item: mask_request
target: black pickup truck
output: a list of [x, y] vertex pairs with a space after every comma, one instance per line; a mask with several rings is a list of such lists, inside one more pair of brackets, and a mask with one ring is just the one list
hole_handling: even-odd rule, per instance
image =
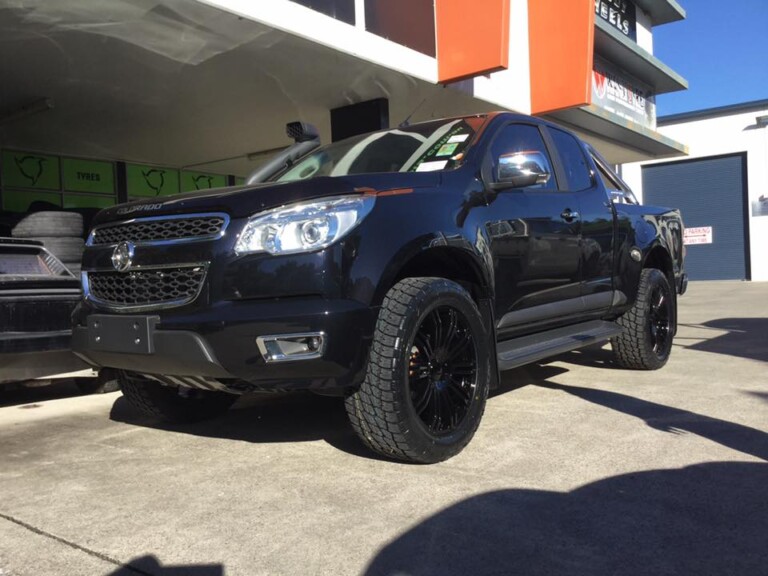
[[83, 261], [84, 300], [74, 314], [73, 348], [93, 365], [119, 368], [122, 391], [129, 401], [150, 414], [175, 421], [191, 421], [221, 414], [244, 392], [304, 390], [344, 397], [352, 427], [368, 447], [391, 458], [428, 463], [444, 460], [464, 449], [479, 425], [489, 390], [498, 384], [499, 372], [610, 338], [620, 366], [653, 370], [667, 363], [676, 327], [676, 297], [685, 291], [681, 216], [677, 210], [639, 205], [627, 187], [595, 150], [555, 124], [512, 113], [495, 113], [427, 122], [359, 136], [320, 147], [315, 129], [295, 122], [287, 128], [296, 143], [251, 177], [248, 185], [118, 206], [101, 212], [90, 233]]

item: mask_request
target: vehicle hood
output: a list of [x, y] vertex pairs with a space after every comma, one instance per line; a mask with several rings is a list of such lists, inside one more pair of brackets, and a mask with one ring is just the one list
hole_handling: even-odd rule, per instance
[[340, 177], [320, 177], [307, 180], [282, 183], [268, 183], [206, 190], [169, 197], [149, 198], [115, 206], [101, 211], [95, 218], [92, 225], [96, 225], [119, 220], [175, 214], [211, 212], [224, 212], [235, 218], [249, 216], [270, 209], [297, 202], [338, 195], [385, 192], [401, 188], [416, 188], [436, 186], [441, 182], [439, 173], [425, 173], [366, 174]]

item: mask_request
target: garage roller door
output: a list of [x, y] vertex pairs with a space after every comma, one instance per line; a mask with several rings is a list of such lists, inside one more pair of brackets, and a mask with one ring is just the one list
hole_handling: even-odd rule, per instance
[[748, 279], [749, 273], [745, 229], [745, 174], [746, 156], [742, 154], [715, 157], [645, 166], [642, 170], [643, 190], [643, 203], [680, 208], [686, 228], [712, 228], [712, 244], [696, 244], [687, 246], [686, 269], [692, 280]]

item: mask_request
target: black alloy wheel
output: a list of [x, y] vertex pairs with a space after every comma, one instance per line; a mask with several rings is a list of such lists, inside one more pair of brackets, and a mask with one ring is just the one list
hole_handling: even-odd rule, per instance
[[671, 336], [671, 310], [670, 299], [668, 294], [661, 285], [657, 285], [652, 292], [650, 299], [650, 311], [648, 320], [648, 324], [653, 352], [660, 358], [664, 358], [668, 353], [668, 342]]
[[432, 310], [420, 324], [412, 343], [408, 380], [412, 405], [417, 415], [430, 432], [436, 435], [448, 434], [456, 429], [466, 418], [477, 386], [477, 355], [476, 344], [466, 318], [461, 312], [450, 306], [442, 306]]
[[467, 290], [455, 282], [443, 278], [426, 277], [402, 279], [388, 291], [380, 309], [363, 384], [346, 398], [346, 408], [352, 426], [365, 445], [374, 451], [391, 458], [418, 463], [436, 463], [455, 456], [468, 444], [478, 427], [484, 411], [490, 380], [491, 357], [488, 344], [488, 333], [476, 304]]

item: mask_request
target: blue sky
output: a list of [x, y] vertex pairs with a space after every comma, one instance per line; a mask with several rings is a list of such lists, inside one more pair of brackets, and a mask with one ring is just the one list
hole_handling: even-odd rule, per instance
[[658, 26], [653, 29], [654, 55], [688, 80], [689, 90], [657, 96], [657, 112], [659, 116], [757, 100], [768, 99], [768, 0], [679, 0], [679, 4], [686, 10], [687, 18], [679, 22]]

